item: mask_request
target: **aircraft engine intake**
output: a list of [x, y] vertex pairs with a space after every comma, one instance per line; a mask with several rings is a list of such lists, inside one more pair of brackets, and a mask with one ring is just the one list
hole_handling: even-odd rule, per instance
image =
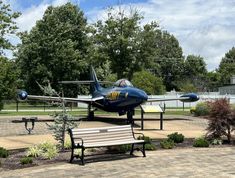
[[18, 93], [18, 97], [22, 100], [26, 100], [28, 96], [27, 92], [25, 91], [21, 91]]

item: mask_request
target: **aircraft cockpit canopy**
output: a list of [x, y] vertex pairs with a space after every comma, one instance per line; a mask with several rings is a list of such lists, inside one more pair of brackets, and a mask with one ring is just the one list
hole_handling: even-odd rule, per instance
[[125, 79], [121, 79], [117, 81], [114, 83], [114, 86], [121, 87], [133, 87], [132, 83], [129, 81]]

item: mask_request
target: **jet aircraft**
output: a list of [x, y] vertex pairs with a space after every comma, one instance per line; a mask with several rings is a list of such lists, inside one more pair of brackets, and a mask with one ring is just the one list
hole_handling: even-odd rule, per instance
[[193, 102], [199, 100], [199, 96], [193, 93], [184, 94], [179, 98], [165, 99], [153, 98], [149, 98], [147, 94], [142, 90], [133, 86], [130, 81], [125, 79], [121, 79], [115, 82], [112, 87], [106, 88], [102, 87], [100, 81], [98, 81], [95, 71], [93, 67], [91, 67], [91, 81], [62, 81], [61, 83], [87, 84], [91, 84], [91, 90], [92, 98], [74, 98], [60, 97], [44, 96], [28, 95], [26, 91], [20, 91], [18, 95], [21, 100], [31, 99], [36, 100], [56, 101], [75, 102], [82, 102], [88, 104], [89, 112], [88, 111], [89, 117], [93, 117], [95, 112], [91, 111], [91, 107], [97, 108], [105, 111], [112, 112], [116, 112], [120, 115], [127, 114], [127, 118], [129, 123], [133, 122], [134, 109], [138, 106], [146, 102], [170, 101], [175, 100], [179, 100], [183, 102]]

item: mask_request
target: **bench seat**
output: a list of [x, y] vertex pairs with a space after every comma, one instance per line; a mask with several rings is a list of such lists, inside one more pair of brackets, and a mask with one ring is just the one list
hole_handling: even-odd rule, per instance
[[[145, 142], [144, 140], [140, 140], [135, 138], [135, 134], [131, 125], [125, 125], [121, 126], [102, 127], [94, 128], [79, 128], [69, 129], [70, 139], [71, 137], [72, 149], [70, 162], [72, 162], [74, 158], [74, 157], [82, 159], [81, 160], [83, 165], [84, 163], [84, 151], [86, 148], [103, 147], [119, 145], [131, 144], [132, 148], [130, 154], [133, 154], [134, 148], [135, 145], [139, 145], [139, 144], [143, 145], [142, 149], [137, 148], [139, 149], [138, 150], [142, 151], [144, 158], [145, 156]], [[82, 150], [81, 155], [74, 155], [74, 149], [80, 149]], [[144, 134], [139, 133], [142, 135]]]

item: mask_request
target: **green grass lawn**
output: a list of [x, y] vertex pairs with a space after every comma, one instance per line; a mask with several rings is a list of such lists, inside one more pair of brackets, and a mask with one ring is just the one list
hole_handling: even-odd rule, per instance
[[[55, 112], [55, 111], [44, 111], [46, 112], [38, 111], [23, 111], [18, 112], [14, 111], [8, 112], [4, 111], [0, 111], [0, 116], [23, 116], [44, 115], [53, 115]], [[167, 111], [166, 110], [165, 115], [183, 115], [187, 116], [191, 115], [189, 111]], [[85, 111], [68, 111], [71, 115], [78, 116], [86, 116], [87, 114], [87, 112]], [[100, 110], [95, 112], [95, 115], [106, 115], [117, 116], [117, 113], [113, 113], [102, 111], [101, 112]], [[140, 115], [141, 114], [140, 111], [136, 111], [135, 113], [136, 115]], [[56, 112], [60, 112], [61, 111], [57, 111]], [[156, 114], [158, 113], [154, 113], [152, 114]]]
[[[31, 104], [26, 102], [19, 102], [18, 105], [18, 109], [21, 110], [38, 110], [51, 109], [56, 108], [59, 106], [55, 106], [42, 103]], [[16, 110], [17, 108], [17, 104], [15, 103], [6, 103], [5, 105], [4, 103], [4, 108], [2, 109], [7, 110]]]

